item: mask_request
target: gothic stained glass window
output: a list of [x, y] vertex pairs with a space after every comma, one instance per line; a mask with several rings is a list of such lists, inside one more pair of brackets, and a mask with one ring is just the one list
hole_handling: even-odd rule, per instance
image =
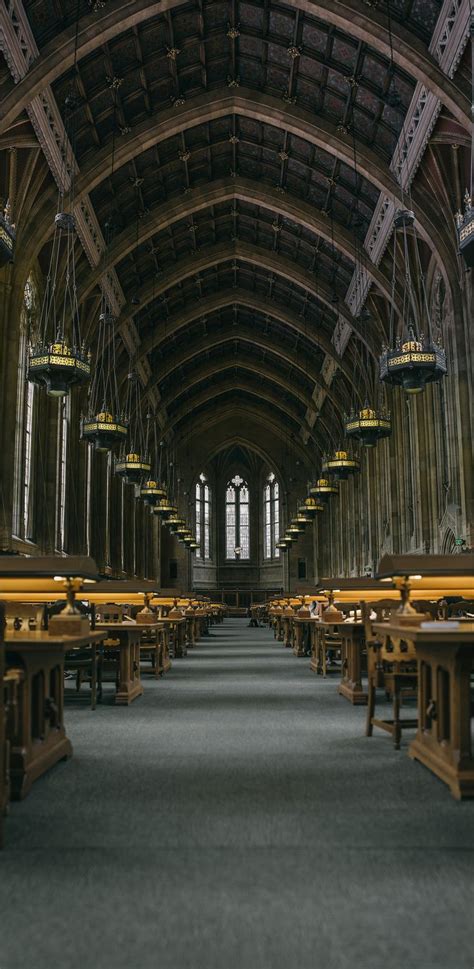
[[249, 509], [249, 487], [243, 478], [237, 474], [228, 483], [226, 489], [226, 559], [250, 560], [250, 532]]
[[279, 485], [273, 473], [270, 473], [267, 478], [263, 493], [264, 547], [264, 559], [278, 558], [280, 555], [280, 551], [276, 546], [280, 536], [279, 523], [280, 516], [279, 511]]
[[211, 492], [205, 475], [201, 473], [196, 484], [195, 493], [195, 530], [196, 540], [199, 545], [198, 555], [202, 558], [206, 560], [210, 559], [210, 551], [211, 505]]

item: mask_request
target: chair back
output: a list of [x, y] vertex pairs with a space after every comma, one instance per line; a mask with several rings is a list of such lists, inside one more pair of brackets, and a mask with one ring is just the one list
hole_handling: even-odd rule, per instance
[[448, 618], [462, 618], [474, 615], [474, 602], [471, 600], [466, 600], [462, 599], [454, 603], [448, 604]]
[[120, 604], [112, 603], [102, 604], [100, 608], [101, 618], [104, 623], [120, 623], [123, 621], [123, 617], [126, 607]]
[[6, 628], [11, 631], [28, 631], [45, 629], [47, 625], [45, 617], [45, 605], [38, 603], [29, 603], [11, 602], [5, 601], [5, 614]]

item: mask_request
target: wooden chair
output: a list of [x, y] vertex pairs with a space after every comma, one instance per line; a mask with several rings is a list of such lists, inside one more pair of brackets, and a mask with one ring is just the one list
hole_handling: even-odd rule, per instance
[[[367, 648], [368, 686], [368, 697], [366, 727], [366, 736], [372, 736], [374, 726], [384, 730], [392, 736], [395, 750], [400, 750], [402, 730], [416, 728], [418, 724], [417, 718], [400, 718], [400, 710], [403, 699], [416, 698], [418, 681], [416, 656], [408, 651], [395, 653], [389, 640], [378, 639], [374, 634], [372, 626], [373, 622], [382, 622], [385, 618], [389, 618], [393, 609], [397, 607], [397, 603], [392, 600], [381, 600], [375, 603], [362, 603], [362, 610]], [[392, 700], [393, 714], [392, 718], [380, 718], [375, 716], [378, 688], [384, 690], [386, 698]], [[376, 612], [376, 619], [370, 620], [371, 610]]]
[[5, 624], [7, 630], [23, 631], [38, 629], [43, 629], [47, 628], [47, 611], [45, 606], [41, 604], [15, 602], [7, 601], [5, 604]]
[[[140, 644], [140, 661], [144, 660], [148, 660], [150, 664], [147, 671], [152, 673], [156, 679], [160, 678], [166, 670], [170, 668], [169, 663], [169, 657], [167, 657], [165, 635], [164, 627], [160, 629], [152, 629], [143, 631]], [[168, 664], [165, 662], [168, 659]]]
[[471, 600], [466, 600], [462, 599], [456, 602], [450, 603], [447, 607], [447, 615], [449, 619], [468, 618], [474, 614], [474, 602]]
[[328, 673], [340, 673], [341, 669], [341, 652], [342, 644], [337, 624], [334, 625], [321, 623], [317, 625], [316, 634], [313, 640], [313, 644], [311, 668], [320, 675], [326, 677]]
[[[80, 693], [83, 683], [87, 684], [90, 689], [90, 700], [91, 710], [95, 709], [97, 701], [101, 703], [103, 692], [102, 686], [103, 658], [102, 653], [95, 643], [91, 645], [68, 651], [65, 655], [64, 664], [65, 676], [66, 680], [69, 674], [75, 674], [75, 688], [76, 694]], [[69, 692], [65, 690], [65, 701]]]

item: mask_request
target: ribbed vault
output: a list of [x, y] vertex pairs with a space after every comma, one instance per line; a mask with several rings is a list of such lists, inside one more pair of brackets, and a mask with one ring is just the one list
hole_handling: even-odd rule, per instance
[[[0, 75], [0, 136], [17, 146], [18, 172], [29, 192], [17, 230], [25, 276], [33, 264], [46, 274], [58, 188], [39, 163], [29, 107], [33, 99], [52, 98], [58, 127], [65, 118], [65, 102], [72, 91], [76, 208], [89, 241], [78, 260], [77, 289], [85, 332], [94, 343], [102, 288], [115, 292], [118, 341], [117, 368], [122, 385], [130, 366], [139, 364], [147, 405], [156, 406], [163, 431], [185, 440], [199, 421], [213, 424], [233, 414], [237, 424], [247, 412], [257, 415], [262, 427], [279, 428], [296, 439], [301, 431], [312, 434], [316, 399], [328, 404], [318, 414], [318, 437], [329, 442], [350, 403], [365, 396], [360, 361], [364, 359], [369, 379], [387, 329], [392, 301], [397, 315], [403, 307], [399, 283], [393, 296], [389, 249], [372, 258], [366, 239], [376, 232], [382, 202], [415, 208], [424, 274], [432, 279], [435, 265], [447, 280], [459, 273], [453, 223], [439, 215], [439, 183], [448, 184], [456, 163], [452, 192], [459, 200], [463, 162], [445, 162], [453, 131], [460, 146], [466, 145], [470, 111], [466, 67], [445, 71], [440, 50], [442, 0], [285, 0], [247, 0], [109, 0], [103, 5], [82, 0], [23, 0], [36, 49], [16, 85], [6, 70]], [[413, 179], [409, 197], [397, 179], [397, 152], [410, 151], [414, 104], [421, 93], [440, 100], [439, 136], [430, 143], [429, 170]], [[365, 315], [352, 316], [347, 296], [361, 270], [371, 286]]]

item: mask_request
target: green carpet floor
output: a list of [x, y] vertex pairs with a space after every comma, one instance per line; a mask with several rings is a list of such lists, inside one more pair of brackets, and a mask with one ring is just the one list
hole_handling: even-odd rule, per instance
[[363, 736], [365, 713], [337, 695], [334, 678], [324, 681], [310, 672], [307, 659], [297, 659], [264, 629], [249, 629], [245, 620], [227, 620], [159, 682], [145, 677], [145, 695], [129, 708], [115, 708], [107, 701], [93, 713], [84, 701], [67, 703], [66, 726], [75, 749], [72, 761], [58, 765], [36, 784], [26, 801], [13, 805], [6, 826], [6, 848], [0, 857], [0, 969], [252, 969], [471, 969], [474, 965], [474, 852], [474, 802], [456, 803], [442, 783], [406, 756], [407, 733], [401, 753], [394, 752], [388, 735]]

